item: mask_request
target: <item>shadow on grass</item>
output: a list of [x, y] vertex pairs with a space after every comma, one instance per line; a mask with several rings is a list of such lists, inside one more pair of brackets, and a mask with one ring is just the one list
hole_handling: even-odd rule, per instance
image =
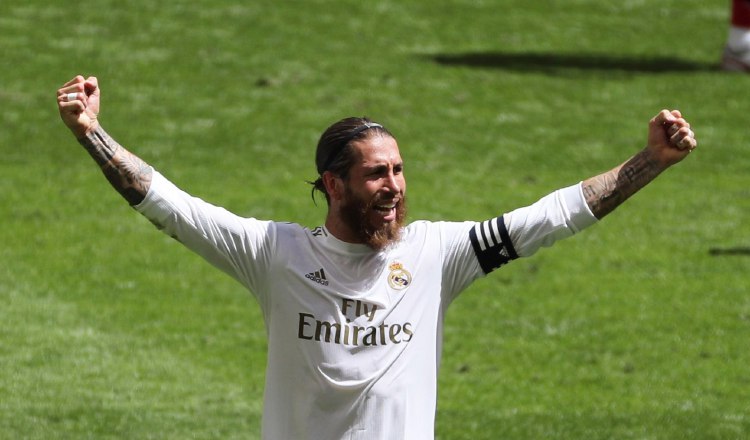
[[479, 68], [487, 68], [527, 72], [532, 71], [553, 74], [571, 70], [580, 71], [613, 71], [637, 73], [663, 73], [719, 71], [718, 63], [709, 64], [680, 58], [659, 56], [655, 57], [615, 56], [596, 54], [575, 53], [571, 54], [543, 53], [478, 52], [452, 54], [444, 53], [422, 55], [433, 62], [447, 66], [465, 66]]
[[750, 247], [730, 247], [728, 248], [713, 248], [709, 249], [709, 254], [712, 256], [750, 256]]

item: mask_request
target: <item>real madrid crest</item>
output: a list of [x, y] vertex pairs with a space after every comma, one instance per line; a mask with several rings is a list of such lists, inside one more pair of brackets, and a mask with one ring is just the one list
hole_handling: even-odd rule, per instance
[[391, 288], [398, 290], [402, 290], [406, 288], [410, 285], [412, 279], [412, 275], [408, 270], [404, 269], [403, 265], [399, 262], [395, 261], [389, 265], [390, 272], [388, 276], [388, 282]]

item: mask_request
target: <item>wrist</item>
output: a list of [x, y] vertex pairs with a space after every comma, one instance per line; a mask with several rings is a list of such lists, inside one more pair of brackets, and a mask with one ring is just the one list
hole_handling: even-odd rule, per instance
[[86, 127], [76, 128], [71, 128], [71, 130], [79, 142], [83, 140], [100, 129], [100, 125], [99, 125], [98, 121], [94, 121]]
[[657, 175], [664, 171], [675, 163], [673, 160], [657, 148], [651, 146], [647, 146], [637, 155], [642, 157], [651, 170]]

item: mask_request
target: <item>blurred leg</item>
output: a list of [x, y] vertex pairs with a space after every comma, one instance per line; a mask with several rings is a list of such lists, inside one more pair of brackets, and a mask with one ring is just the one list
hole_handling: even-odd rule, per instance
[[750, 0], [732, 0], [731, 19], [731, 25], [729, 30], [727, 42], [722, 58], [721, 66], [724, 70], [731, 71], [750, 72]]
[[732, 0], [731, 22], [732, 26], [743, 28], [750, 29], [750, 1], [746, 0]]

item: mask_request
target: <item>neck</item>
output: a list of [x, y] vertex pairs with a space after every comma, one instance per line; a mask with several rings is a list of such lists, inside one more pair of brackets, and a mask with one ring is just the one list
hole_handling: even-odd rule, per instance
[[341, 218], [341, 216], [337, 215], [330, 209], [326, 219], [325, 226], [329, 233], [338, 239], [344, 242], [356, 244], [364, 244], [364, 243]]

